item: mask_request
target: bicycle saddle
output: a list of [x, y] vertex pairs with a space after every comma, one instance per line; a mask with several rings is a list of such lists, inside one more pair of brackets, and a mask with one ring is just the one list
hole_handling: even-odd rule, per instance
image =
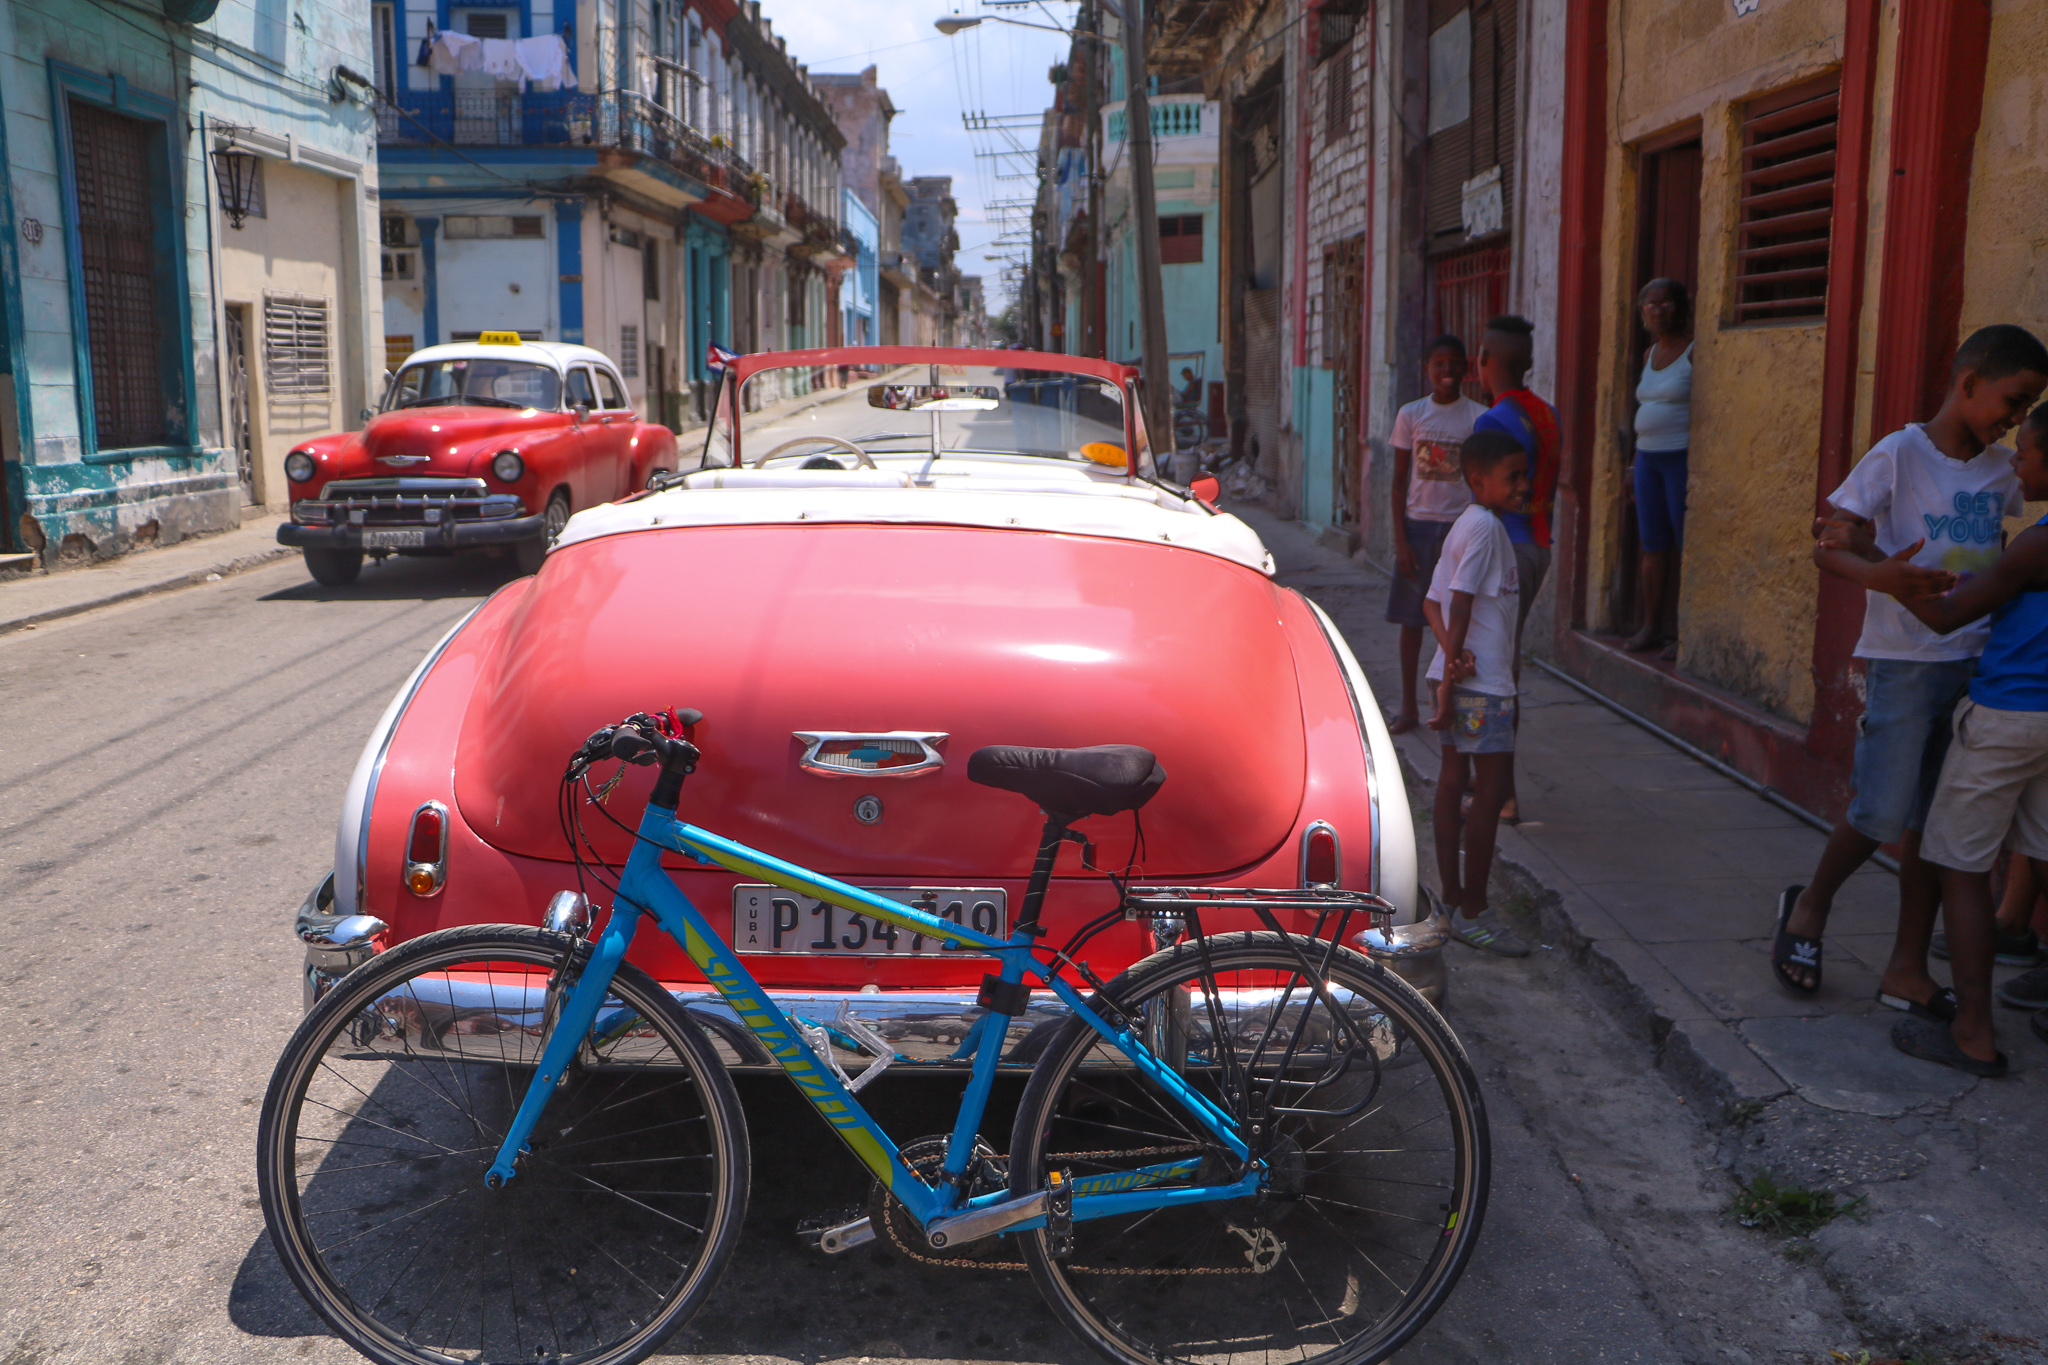
[[1104, 745], [1067, 749], [996, 745], [977, 749], [968, 759], [967, 776], [976, 783], [1027, 796], [1053, 816], [1070, 821], [1087, 815], [1110, 815], [1143, 807], [1167, 778], [1152, 751], [1133, 745]]

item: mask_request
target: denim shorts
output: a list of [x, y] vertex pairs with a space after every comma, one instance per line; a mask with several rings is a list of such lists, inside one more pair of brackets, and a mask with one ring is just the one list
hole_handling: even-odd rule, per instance
[[1404, 518], [1404, 531], [1417, 560], [1417, 577], [1411, 580], [1396, 573], [1391, 581], [1386, 618], [1389, 623], [1420, 629], [1429, 629], [1423, 604], [1445, 541], [1454, 522]]
[[1845, 819], [1859, 834], [1882, 843], [1896, 842], [1907, 829], [1923, 830], [1951, 738], [1951, 715], [1967, 691], [1976, 660], [1930, 661], [1867, 659], [1866, 703], [1855, 748], [1853, 775], [1854, 794]]
[[1454, 686], [1452, 690], [1452, 722], [1448, 731], [1444, 732], [1444, 747], [1453, 748], [1460, 754], [1512, 753], [1514, 749], [1517, 699], [1511, 696], [1497, 696]]

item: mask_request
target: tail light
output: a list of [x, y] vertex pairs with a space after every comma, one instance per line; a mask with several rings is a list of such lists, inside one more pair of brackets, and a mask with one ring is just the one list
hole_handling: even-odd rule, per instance
[[1337, 886], [1341, 879], [1341, 847], [1336, 831], [1328, 822], [1318, 820], [1311, 823], [1302, 836], [1301, 859], [1301, 882], [1304, 887]]
[[408, 833], [403, 878], [406, 889], [416, 896], [430, 897], [439, 893], [445, 882], [448, 839], [448, 811], [442, 803], [430, 800], [422, 804], [414, 813]]

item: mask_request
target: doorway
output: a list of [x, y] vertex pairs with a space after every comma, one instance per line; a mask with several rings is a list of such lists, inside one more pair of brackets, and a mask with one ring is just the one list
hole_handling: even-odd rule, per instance
[[226, 388], [226, 442], [235, 453], [242, 508], [258, 506], [252, 429], [247, 347], [248, 305], [228, 304], [224, 311], [223, 354]]
[[1333, 525], [1356, 528], [1362, 520], [1363, 435], [1362, 328], [1365, 279], [1365, 235], [1358, 234], [1326, 249], [1324, 261], [1324, 307], [1323, 356], [1333, 380]]
[[[1683, 285], [1696, 306], [1703, 157], [1699, 131], [1696, 126], [1640, 146], [1634, 276], [1631, 291], [1628, 360], [1623, 380], [1629, 399], [1629, 422], [1616, 436], [1633, 462], [1633, 397], [1650, 340], [1633, 305], [1636, 296], [1651, 279], [1672, 279]], [[1640, 540], [1632, 479], [1623, 479], [1619, 501], [1620, 514], [1609, 594], [1609, 618], [1624, 634], [1638, 617]]]

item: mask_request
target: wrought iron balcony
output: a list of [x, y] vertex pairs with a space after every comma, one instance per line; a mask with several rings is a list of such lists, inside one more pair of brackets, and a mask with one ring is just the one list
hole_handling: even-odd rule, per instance
[[754, 170], [728, 146], [705, 135], [644, 95], [634, 91], [533, 93], [508, 90], [403, 91], [396, 102], [378, 101], [379, 144], [395, 146], [520, 147], [589, 146], [638, 152], [653, 157], [713, 187], [725, 189], [758, 205], [761, 196]]

